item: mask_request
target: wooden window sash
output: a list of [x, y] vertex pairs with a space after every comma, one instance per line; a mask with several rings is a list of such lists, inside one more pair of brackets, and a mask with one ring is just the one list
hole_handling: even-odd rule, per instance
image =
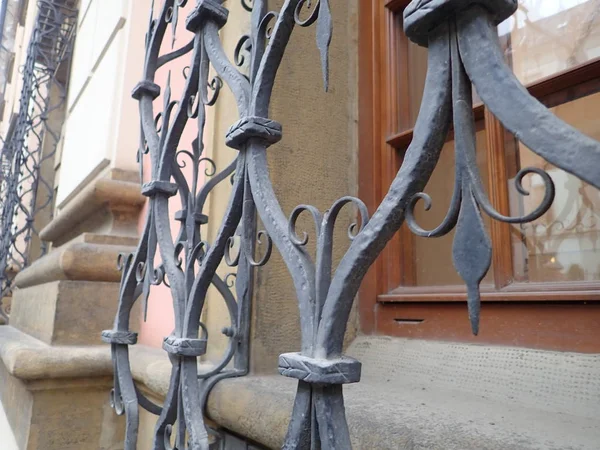
[[[402, 128], [408, 124], [409, 117], [408, 48], [409, 43], [402, 29], [401, 12], [410, 1], [404, 0], [386, 0], [384, 9], [379, 5], [374, 5], [380, 32], [379, 61], [378, 85], [383, 87], [386, 93], [380, 101], [381, 115], [379, 136], [384, 137], [386, 143], [377, 145], [381, 150], [379, 201], [383, 198], [385, 188], [391, 184], [402, 162], [403, 153], [409, 146], [413, 136], [413, 128], [397, 132], [398, 127]], [[509, 224], [491, 220], [490, 233], [494, 249], [493, 256], [494, 286], [483, 287], [482, 301], [567, 301], [600, 300], [600, 282], [517, 283], [513, 281], [513, 262], [511, 232]], [[377, 302], [442, 301], [466, 301], [466, 294], [463, 286], [415, 286], [416, 272], [414, 244], [416, 237], [405, 228], [394, 237], [381, 257]], [[505, 141], [506, 131], [502, 125], [481, 103], [473, 107], [474, 117], [479, 129], [486, 129], [488, 170], [489, 179], [494, 181], [488, 188], [491, 203], [503, 214], [509, 214], [508, 175], [505, 153]], [[530, 93], [549, 107], [564, 103], [566, 91], [580, 87], [584, 90], [597, 91], [599, 86], [600, 57], [584, 64], [536, 81], [527, 87]], [[446, 141], [454, 140], [451, 131]]]
[[[403, 242], [404, 234], [398, 233], [366, 274], [359, 292], [358, 313], [360, 331], [366, 334], [382, 334], [407, 338], [418, 338], [517, 346], [563, 351], [600, 352], [600, 342], [598, 338], [600, 306], [598, 299], [600, 283], [511, 283], [499, 289], [495, 286], [483, 286], [485, 306], [482, 311], [482, 328], [478, 338], [472, 335], [466, 316], [464, 286], [439, 287], [425, 286], [419, 287], [401, 286], [409, 277], [414, 276], [410, 243]], [[388, 116], [389, 95], [382, 95], [393, 82], [389, 69], [394, 60], [389, 57], [388, 41], [392, 36], [386, 26], [391, 20], [385, 16], [391, 13], [400, 13], [410, 0], [378, 0], [359, 3], [359, 111], [358, 196], [364, 200], [371, 212], [377, 208], [394, 177], [401, 161], [403, 152], [412, 139], [412, 133], [407, 131], [404, 140], [391, 141], [396, 131], [388, 126], [392, 122]], [[549, 107], [563, 103], [574, 89], [582, 92], [598, 90], [600, 68], [594, 60], [585, 66], [572, 69], [552, 80], [540, 80], [528, 90]], [[475, 111], [477, 121], [493, 120], [480, 105]], [[494, 132], [498, 137], [501, 131], [498, 127]], [[511, 161], [504, 161], [506, 171]], [[497, 163], [494, 170], [500, 171], [501, 167]], [[396, 68], [407, 68], [396, 63]], [[498, 232], [491, 228], [490, 233]]]

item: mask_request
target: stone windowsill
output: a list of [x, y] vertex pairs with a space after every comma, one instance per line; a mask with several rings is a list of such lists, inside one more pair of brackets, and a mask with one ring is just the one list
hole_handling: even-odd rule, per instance
[[[546, 412], [517, 405], [503, 405], [480, 396], [448, 391], [429, 390], [413, 386], [375, 385], [367, 382], [349, 386], [345, 391], [345, 401], [354, 450], [396, 450], [400, 449], [441, 450], [523, 450], [537, 449], [554, 450], [597, 450], [600, 439], [600, 422], [596, 419]], [[250, 376], [220, 382], [211, 393], [208, 405], [208, 413], [211, 419], [235, 433], [274, 449], [281, 448], [291, 412], [296, 382], [276, 376]]]
[[[600, 444], [600, 356], [521, 349], [374, 337], [358, 337], [346, 352], [363, 362], [363, 377], [360, 383], [345, 386], [345, 403], [354, 449], [490, 450], [529, 450], [533, 449], [572, 450], [598, 450]], [[279, 376], [250, 376], [220, 382], [209, 397], [208, 414], [214, 421], [236, 433], [273, 448], [281, 448], [292, 407], [296, 382]]]
[[[349, 425], [355, 449], [492, 450], [528, 449], [597, 450], [600, 439], [600, 355], [585, 355], [507, 348], [371, 337], [359, 337], [348, 350], [348, 354], [363, 361], [363, 378], [361, 383], [345, 386], [345, 398]], [[221, 381], [212, 391], [207, 407], [208, 416], [223, 427], [271, 448], [281, 448], [292, 408], [296, 382], [277, 375], [267, 376], [249, 376]], [[0, 328], [0, 357], [11, 375], [25, 380], [80, 377], [106, 377], [111, 371], [110, 350], [105, 346], [79, 347], [50, 347], [9, 326]], [[132, 371], [137, 382], [158, 397], [164, 396], [168, 386], [170, 363], [162, 350], [134, 346], [131, 351]]]

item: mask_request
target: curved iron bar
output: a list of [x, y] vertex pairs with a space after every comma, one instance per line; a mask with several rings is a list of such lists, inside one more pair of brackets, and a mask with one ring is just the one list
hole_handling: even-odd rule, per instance
[[[171, 437], [175, 440], [175, 448], [208, 449], [208, 434], [203, 421], [203, 410], [207, 392], [218, 379], [246, 374], [248, 362], [247, 338], [249, 319], [249, 294], [252, 281], [249, 264], [241, 263], [237, 270], [238, 284], [230, 286], [216, 274], [228, 240], [236, 230], [246, 206], [242, 207], [245, 188], [244, 157], [239, 157], [219, 172], [213, 160], [203, 155], [203, 134], [207, 107], [216, 103], [222, 84], [220, 77], [209, 80], [209, 57], [215, 53], [219, 58], [225, 53], [216, 43], [218, 28], [224, 24], [218, 17], [195, 17], [202, 12], [201, 4], [191, 7], [185, 25], [196, 35], [191, 42], [165, 55], [159, 53], [169, 28], [174, 35], [186, 0], [165, 0], [155, 18], [152, 8], [146, 40], [146, 57], [143, 78], [132, 94], [140, 103], [140, 147], [137, 160], [142, 165], [146, 153], [150, 159], [150, 180], [142, 185], [142, 193], [148, 197], [149, 204], [146, 222], [137, 251], [122, 261], [123, 274], [118, 310], [113, 329], [103, 332], [103, 339], [111, 345], [115, 369], [115, 384], [112, 395], [117, 413], [125, 413], [127, 422], [125, 449], [136, 448], [139, 406], [159, 416], [155, 430], [154, 444], [157, 449], [171, 448]], [[175, 330], [164, 339], [163, 348], [168, 352], [173, 367], [166, 399], [162, 406], [155, 405], [139, 392], [132, 377], [128, 348], [136, 343], [137, 335], [130, 331], [130, 316], [133, 305], [140, 299], [146, 311], [152, 285], [167, 284], [171, 293], [175, 315]], [[207, 371], [198, 374], [197, 360], [206, 352], [208, 333], [200, 319], [208, 288], [212, 284], [217, 288], [229, 312], [230, 322], [222, 331], [229, 343], [221, 358]], [[235, 171], [232, 199], [215, 242], [209, 244], [201, 239], [201, 227], [210, 220], [203, 210], [208, 195]], [[162, 112], [154, 114], [155, 101], [162, 91], [154, 81], [157, 70], [187, 56], [190, 62], [187, 70], [182, 73], [185, 83], [181, 97], [176, 101], [171, 100], [171, 72], [168, 76], [162, 97]], [[183, 208], [175, 214], [179, 227], [176, 237], [172, 238], [169, 214], [169, 198], [178, 194]], [[186, 127], [196, 121], [198, 129], [191, 151], [179, 149], [181, 137]], [[227, 80], [245, 79], [224, 62], [217, 69], [228, 71]], [[253, 226], [253, 214], [240, 227], [243, 233]], [[241, 99], [247, 96], [248, 89], [243, 86], [237, 91]]]
[[[304, 205], [295, 211], [286, 226], [269, 180], [265, 152], [266, 146], [249, 139], [247, 148], [250, 181], [258, 213], [289, 268], [297, 290], [302, 324], [302, 353], [280, 356], [280, 373], [300, 380], [285, 448], [350, 448], [349, 434], [345, 420], [341, 384], [359, 380], [360, 365], [341, 356], [343, 337], [354, 297], [367, 270], [413, 208], [436, 164], [450, 124], [452, 110], [457, 134], [457, 180], [452, 209], [443, 224], [432, 234], [441, 235], [457, 227], [453, 257], [455, 265], [469, 287], [469, 315], [475, 334], [479, 326], [479, 283], [489, 268], [491, 248], [480, 214], [480, 208], [495, 219], [513, 223], [535, 220], [549, 208], [554, 196], [554, 187], [547, 173], [534, 169], [523, 169], [517, 176], [517, 188], [521, 194], [527, 194], [520, 184], [524, 175], [534, 172], [541, 176], [546, 186], [545, 198], [537, 209], [524, 217], [509, 218], [495, 211], [485, 196], [474, 158], [474, 135], [469, 77], [478, 85], [494, 85], [494, 79], [487, 81], [483, 76], [502, 74], [500, 68], [478, 67], [475, 59], [487, 54], [480, 49], [472, 52], [472, 61], [463, 61], [470, 46], [497, 45], [497, 36], [491, 33], [489, 24], [496, 24], [510, 15], [517, 3], [513, 0], [481, 1], [445, 0], [413, 1], [407, 9], [407, 32], [417, 42], [429, 46], [429, 67], [424, 96], [412, 143], [406, 154], [403, 164], [386, 197], [371, 219], [356, 236], [333, 275], [327, 259], [314, 267], [301, 248], [307, 239], [295, 233], [295, 221], [300, 211], [310, 209]], [[563, 133], [561, 150], [549, 154], [542, 142], [528, 136], [531, 129], [524, 120], [511, 119], [507, 127], [539, 153], [555, 159], [551, 161], [592, 183], [598, 172], [573, 156], [579, 154], [576, 149], [565, 153], [567, 142], [584, 144], [587, 155], [594, 160], [599, 144], [564, 126], [545, 109], [533, 111], [530, 121], [537, 117]], [[285, 2], [280, 13], [271, 15], [275, 20], [264, 57], [259, 60], [250, 113], [266, 119], [273, 79], [293, 24], [288, 11], [299, 2]], [[465, 30], [483, 21], [488, 26], [486, 35]], [[325, 239], [316, 245], [318, 254], [325, 255], [327, 246]], [[482, 96], [484, 102], [498, 101], [503, 95], [497, 91], [489, 98]], [[528, 104], [535, 102], [527, 95], [522, 101]], [[333, 381], [331, 373], [344, 374]], [[467, 245], [473, 238], [475, 246]], [[495, 113], [502, 120], [504, 114]]]
[[[151, 162], [151, 181], [142, 187], [150, 202], [148, 219], [138, 251], [126, 260], [118, 314], [114, 330], [105, 332], [105, 339], [112, 344], [115, 367], [114, 407], [128, 416], [126, 449], [135, 448], [138, 404], [160, 414], [155, 431], [154, 449], [172, 448], [171, 441], [176, 423], [175, 448], [208, 449], [208, 433], [201, 414], [211, 387], [222, 378], [246, 374], [248, 365], [248, 325], [253, 267], [267, 262], [271, 241], [279, 251], [290, 272], [298, 298], [302, 336], [300, 352], [280, 355], [279, 372], [299, 382], [284, 449], [352, 448], [346, 421], [342, 385], [360, 381], [361, 363], [342, 355], [343, 340], [352, 304], [365, 273], [406, 218], [418, 235], [441, 236], [456, 228], [453, 255], [454, 266], [467, 284], [469, 317], [475, 334], [479, 326], [479, 283], [490, 267], [491, 245], [481, 217], [481, 210], [496, 220], [519, 224], [537, 219], [548, 210], [555, 194], [551, 177], [539, 169], [523, 169], [516, 178], [518, 192], [526, 196], [521, 179], [531, 172], [541, 176], [546, 186], [545, 198], [536, 210], [522, 217], [507, 217], [494, 209], [487, 198], [476, 166], [471, 81], [495, 115], [524, 143], [553, 163], [597, 186], [598, 176], [593, 163], [600, 153], [600, 144], [567, 127], [525, 93], [502, 63], [493, 26], [514, 12], [517, 0], [415, 0], [405, 9], [406, 34], [416, 42], [429, 47], [428, 68], [423, 99], [412, 142], [386, 197], [370, 219], [366, 206], [355, 197], [343, 197], [323, 214], [310, 205], [300, 205], [287, 219], [274, 192], [267, 165], [266, 149], [281, 139], [282, 126], [269, 118], [268, 113], [275, 77], [294, 27], [316, 24], [324, 83], [328, 86], [328, 54], [332, 24], [328, 1], [286, 0], [278, 11], [268, 11], [266, 0], [241, 1], [243, 8], [251, 12], [251, 32], [236, 45], [233, 63], [226, 57], [218, 32], [226, 24], [228, 12], [220, 0], [197, 0], [186, 20], [186, 28], [196, 34], [193, 43], [160, 58], [159, 51], [169, 24], [175, 31], [182, 1], [165, 0], [157, 18], [150, 19], [144, 77], [132, 94], [140, 101], [141, 131], [140, 159], [149, 151]], [[175, 330], [163, 343], [173, 365], [168, 395], [161, 410], [138, 399], [129, 367], [127, 348], [136, 341], [128, 327], [130, 308], [140, 295], [147, 299], [148, 286], [168, 277], [175, 314]], [[232, 92], [241, 118], [227, 131], [226, 144], [239, 151], [237, 159], [202, 187], [198, 187], [198, 167], [203, 149], [203, 135], [209, 86], [219, 88], [208, 82], [209, 63]], [[428, 232], [416, 225], [413, 207], [421, 197], [429, 207], [432, 200], [422, 192], [436, 165], [452, 121], [456, 140], [455, 190], [449, 211], [440, 226]], [[198, 373], [197, 358], [204, 353], [208, 335], [200, 320], [208, 288], [212, 283], [223, 296], [232, 324], [222, 332], [231, 340], [222, 360], [205, 373]], [[153, 80], [160, 64], [192, 52], [189, 68], [184, 73], [185, 89], [178, 103], [171, 103], [169, 83], [163, 97], [162, 125], [157, 131], [153, 107], [161, 89]], [[210, 190], [233, 174], [232, 193], [215, 241], [210, 245], [201, 240], [199, 227], [209, 219], [201, 212]], [[352, 224], [347, 232], [352, 243], [335, 270], [332, 263], [333, 229], [342, 207], [352, 203], [360, 215], [360, 225]], [[198, 120], [198, 138], [186, 154], [192, 161], [192, 182], [187, 181], [179, 164], [175, 162], [181, 135], [190, 118]], [[314, 261], [306, 250], [307, 235], [298, 236], [295, 222], [304, 211], [311, 213], [316, 225], [317, 241]], [[181, 223], [177, 237], [172, 240], [168, 212], [168, 198], [179, 193], [183, 206], [176, 217]], [[229, 291], [230, 283], [215, 274], [222, 259], [237, 269], [235, 286], [237, 303]], [[254, 257], [256, 238], [268, 236], [265, 256], [258, 262]], [[534, 118], [542, 121], [540, 130], [554, 128], [552, 145], [530, 125]], [[250, 72], [247, 76], [239, 71], [243, 51], [249, 53]], [[257, 234], [254, 215], [259, 215], [267, 230]], [[240, 241], [238, 255], [231, 256], [234, 236]], [[153, 266], [157, 250], [163, 260], [156, 270]], [[529, 119], [514, 108], [530, 111]], [[234, 370], [226, 368], [233, 359]], [[501, 97], [512, 99], [509, 106]]]
[[544, 215], [553, 204], [555, 193], [554, 183], [545, 171], [535, 168], [523, 168], [517, 175], [515, 181], [518, 192], [524, 195], [530, 194], [522, 188], [523, 177], [530, 173], [536, 173], [541, 177], [546, 187], [544, 198], [541, 203], [534, 211], [521, 217], [507, 217], [497, 212], [486, 197], [477, 165], [475, 143], [475, 127], [472, 112], [473, 105], [471, 83], [464, 70], [459, 53], [456, 32], [453, 28], [451, 45], [454, 116], [456, 157], [455, 186], [450, 209], [440, 226], [433, 230], [424, 230], [417, 225], [414, 215], [414, 208], [418, 199], [425, 198], [427, 210], [431, 205], [431, 199], [427, 194], [419, 193], [414, 196], [407, 209], [407, 224], [415, 234], [425, 237], [441, 237], [456, 228], [457, 232], [454, 238], [453, 261], [456, 269], [467, 284], [469, 313], [472, 330], [475, 335], [479, 333], [480, 305], [479, 284], [488, 272], [491, 265], [492, 252], [491, 241], [485, 229], [479, 208], [496, 220], [510, 223], [524, 223], [533, 221]]
[[[334, 281], [341, 271], [351, 268], [343, 265], [349, 258], [357, 255], [357, 247], [364, 247], [366, 238], [372, 247], [365, 257], [374, 258], [386, 243], [370, 237], [379, 226], [391, 237], [396, 230], [393, 223], [389, 223], [389, 217], [396, 219], [403, 205], [398, 205], [397, 198], [406, 201], [423, 188], [437, 161], [449, 127], [450, 95], [446, 87], [450, 80], [449, 65], [449, 45], [443, 27], [438, 36], [433, 38], [425, 98], [413, 143], [407, 154], [405, 164], [381, 210], [365, 226], [364, 230], [356, 235], [347, 254], [338, 267], [330, 283], [330, 263], [327, 257], [330, 240], [323, 238], [317, 246], [319, 255], [316, 267], [302, 248], [295, 233], [289, 233], [291, 225], [282, 214], [269, 179], [264, 145], [250, 141], [248, 167], [253, 194], [260, 217], [289, 268], [296, 286], [301, 316], [302, 338], [302, 352], [298, 354], [285, 354], [280, 357], [280, 373], [299, 379], [297, 395], [286, 441], [285, 448], [313, 449], [318, 442], [326, 448], [351, 448], [343, 407], [342, 384], [360, 379], [360, 363], [341, 356], [341, 347], [347, 320], [343, 308], [351, 304], [359, 285], [344, 298], [344, 303], [337, 301], [333, 312], [329, 312], [331, 294], [344, 287]], [[336, 355], [327, 354], [319, 338], [322, 329], [330, 324], [341, 315], [333, 342], [328, 344], [340, 348]], [[360, 267], [352, 266], [355, 275], [349, 273], [348, 277], [361, 277], [369, 264]], [[268, 105], [263, 99], [253, 99], [258, 111], [265, 111]], [[276, 23], [269, 45], [273, 43], [279, 30]], [[279, 57], [273, 51], [265, 56], [275, 60]], [[282, 10], [279, 21], [286, 21]], [[335, 380], [332, 373], [343, 374]], [[346, 287], [353, 287], [345, 280]]]
[[40, 168], [53, 160], [60, 138], [61, 124], [52, 123], [51, 118], [62, 111], [66, 100], [66, 82], [58, 73], [59, 68], [70, 62], [76, 26], [77, 10], [72, 1], [38, 0], [37, 4], [38, 12], [27, 51], [26, 61], [22, 68], [23, 84], [19, 100], [19, 113], [4, 142], [0, 157], [0, 219], [3, 232], [0, 242], [0, 315], [7, 321], [10, 312], [2, 304], [2, 298], [11, 295], [14, 275], [30, 264], [32, 257], [41, 256], [47, 251], [46, 243], [41, 242], [40, 255], [31, 254], [31, 239], [38, 234], [41, 223], [36, 223], [36, 218], [53, 203], [54, 184], [52, 179], [45, 179], [40, 172]]

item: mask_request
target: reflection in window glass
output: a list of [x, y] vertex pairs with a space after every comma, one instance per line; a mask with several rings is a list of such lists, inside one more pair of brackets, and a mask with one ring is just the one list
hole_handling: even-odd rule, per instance
[[508, 62], [521, 82], [526, 85], [554, 75], [560, 72], [583, 64], [600, 56], [600, 0], [520, 0], [518, 11], [498, 27], [501, 43]]
[[[600, 193], [596, 189], [573, 176], [551, 165], [512, 138], [512, 144], [506, 148], [513, 177], [521, 167], [538, 167], [547, 171], [555, 183], [556, 189], [556, 198], [552, 207], [544, 216], [532, 223], [513, 226], [513, 256], [514, 276], [517, 281], [532, 282], [588, 281], [600, 279]], [[590, 113], [600, 111], [600, 92], [553, 108], [553, 112], [560, 118], [595, 139], [600, 139], [599, 115]], [[531, 195], [524, 197], [519, 195], [514, 186], [514, 178], [508, 181], [511, 203], [511, 215], [522, 215], [530, 212], [539, 205], [544, 194], [544, 187], [541, 179], [538, 175], [526, 176], [522, 185]]]

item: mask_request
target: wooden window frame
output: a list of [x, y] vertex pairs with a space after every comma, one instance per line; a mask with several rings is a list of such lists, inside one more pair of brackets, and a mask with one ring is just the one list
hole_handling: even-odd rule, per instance
[[[378, 0], [371, 2], [361, 2], [359, 18], [359, 194], [372, 213], [382, 200], [402, 161], [401, 149], [406, 149], [412, 140], [412, 130], [396, 133], [399, 123], [408, 123], [408, 83], [408, 40], [402, 30], [401, 13], [410, 0]], [[452, 320], [454, 312], [425, 326], [423, 316], [433, 317], [441, 311], [461, 309], [466, 317], [466, 289], [462, 286], [408, 286], [406, 281], [414, 275], [414, 236], [404, 226], [402, 231], [395, 235], [369, 272], [359, 293], [361, 330], [366, 333], [382, 333], [408, 337], [430, 337], [447, 339], [472, 340], [467, 323], [459, 331], [443, 335], [444, 324]], [[482, 288], [482, 301], [486, 302], [485, 311], [504, 317], [508, 314], [525, 314], [523, 321], [559, 308], [568, 325], [579, 321], [581, 331], [598, 330], [596, 316], [585, 318], [592, 311], [600, 312], [600, 282], [521, 283], [512, 281], [512, 248], [509, 224], [491, 220], [490, 233], [495, 244], [493, 255], [494, 286]], [[528, 87], [529, 92], [549, 108], [565, 102], [565, 91], [593, 89], [597, 91], [600, 84], [600, 58], [583, 65], [538, 81]], [[499, 121], [482, 105], [475, 105], [474, 110], [475, 120], [485, 125], [488, 153], [488, 174], [491, 179], [508, 179], [504, 147], [506, 133]], [[521, 336], [515, 340], [515, 333], [502, 337], [509, 325], [496, 330], [491, 342], [549, 348], [600, 352], [600, 344], [595, 345], [578, 335], [571, 338], [542, 340]], [[502, 183], [494, 183], [488, 188], [491, 201], [500, 212], [509, 213], [508, 191]], [[402, 313], [403, 319], [396, 316], [403, 310], [414, 310], [416, 315]], [[392, 321], [406, 326], [394, 327]], [[498, 309], [498, 305], [504, 305], [504, 310]]]

